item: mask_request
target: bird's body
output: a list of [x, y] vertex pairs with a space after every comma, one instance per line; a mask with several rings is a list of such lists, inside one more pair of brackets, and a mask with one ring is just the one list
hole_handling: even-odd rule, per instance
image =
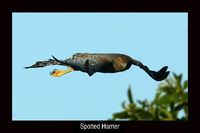
[[168, 76], [169, 72], [166, 72], [167, 68], [166, 66], [161, 69], [161, 70], [157, 72], [149, 70], [147, 66], [145, 66], [139, 61], [134, 59], [129, 56], [123, 54], [115, 53], [96, 53], [92, 54], [88, 53], [76, 53], [71, 58], [64, 60], [60, 60], [56, 59], [53, 55], [54, 60], [52, 59], [47, 60], [49, 61], [39, 61], [35, 63], [35, 64], [31, 66], [25, 68], [33, 68], [42, 67], [50, 65], [60, 65], [69, 66], [71, 70], [55, 70], [50, 74], [57, 77], [69, 72], [74, 71], [80, 71], [88, 73], [89, 76], [92, 76], [95, 72], [110, 73], [120, 72], [124, 71], [128, 69], [133, 65], [139, 66], [141, 68], [146, 72], [154, 79], [158, 81], [165, 79]]
[[73, 57], [65, 60], [65, 63], [72, 67], [75, 70], [79, 70], [83, 72], [87, 72], [90, 76], [96, 72], [108, 73], [112, 73], [127, 70], [131, 65], [131, 58], [128, 56], [121, 54], [98, 54], [78, 53], [74, 55], [73, 56]]

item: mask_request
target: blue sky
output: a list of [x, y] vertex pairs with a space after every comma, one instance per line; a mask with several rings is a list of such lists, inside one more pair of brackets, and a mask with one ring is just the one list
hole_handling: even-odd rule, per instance
[[183, 78], [188, 79], [188, 13], [12, 13], [12, 54], [13, 58], [12, 73], [12, 116], [13, 120], [106, 120], [112, 117], [112, 114], [122, 110], [120, 102], [127, 101], [127, 91], [128, 85], [131, 85], [134, 98], [142, 100], [145, 99], [152, 100], [159, 82], [153, 80], [142, 70], [135, 66], [124, 72], [110, 74], [96, 73], [90, 77], [86, 74], [78, 71], [70, 73], [58, 78], [51, 77], [49, 74], [53, 69], [67, 69], [63, 66], [49, 66], [44, 68], [32, 69], [24, 69], [25, 66], [29, 66], [40, 60], [47, 60], [53, 55], [59, 59], [63, 59], [70, 58], [73, 54], [85, 52], [92, 53], [123, 53], [141, 61], [151, 69], [156, 71], [165, 65], [169, 66], [170, 71], [178, 73], [183, 73]]

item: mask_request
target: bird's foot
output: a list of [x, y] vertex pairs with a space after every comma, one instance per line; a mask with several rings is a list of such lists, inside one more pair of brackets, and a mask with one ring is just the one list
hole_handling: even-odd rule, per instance
[[51, 76], [55, 77], [59, 77], [70, 72], [74, 71], [74, 69], [70, 67], [69, 69], [65, 70], [59, 70], [55, 69], [51, 72], [50, 73]]

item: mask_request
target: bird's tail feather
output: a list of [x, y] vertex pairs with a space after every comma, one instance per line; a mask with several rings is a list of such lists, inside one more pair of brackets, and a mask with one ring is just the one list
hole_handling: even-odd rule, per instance
[[132, 60], [132, 64], [138, 66], [142, 69], [152, 78], [157, 81], [165, 80], [164, 79], [168, 76], [170, 72], [168, 71], [167, 70], [168, 66], [166, 66], [162, 67], [159, 71], [156, 71], [158, 72], [150, 70], [147, 66], [143, 65], [140, 61], [133, 59]]
[[150, 77], [157, 81], [160, 81], [165, 79], [166, 77], [167, 79], [167, 75], [168, 76], [170, 72], [168, 71], [167, 70], [168, 66], [166, 66], [162, 67], [159, 71], [155, 72], [157, 71], [148, 70], [150, 69], [146, 66], [142, 66], [144, 67], [141, 67]]

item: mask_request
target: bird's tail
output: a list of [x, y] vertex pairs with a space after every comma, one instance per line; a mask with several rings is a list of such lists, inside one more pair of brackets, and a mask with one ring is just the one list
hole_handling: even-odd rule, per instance
[[132, 60], [132, 64], [138, 66], [142, 69], [152, 78], [157, 81], [165, 80], [164, 79], [168, 76], [170, 72], [168, 71], [167, 70], [168, 66], [166, 66], [162, 67], [159, 71], [156, 71], [158, 72], [150, 70], [147, 66], [143, 65], [140, 61], [133, 59]]
[[38, 61], [34, 64], [32, 66], [26, 67], [25, 66], [26, 69], [31, 68], [38, 68], [47, 66], [52, 65], [65, 65], [67, 64], [63, 62], [65, 61], [59, 60], [59, 61], [54, 59], [50, 59], [46, 61]]

